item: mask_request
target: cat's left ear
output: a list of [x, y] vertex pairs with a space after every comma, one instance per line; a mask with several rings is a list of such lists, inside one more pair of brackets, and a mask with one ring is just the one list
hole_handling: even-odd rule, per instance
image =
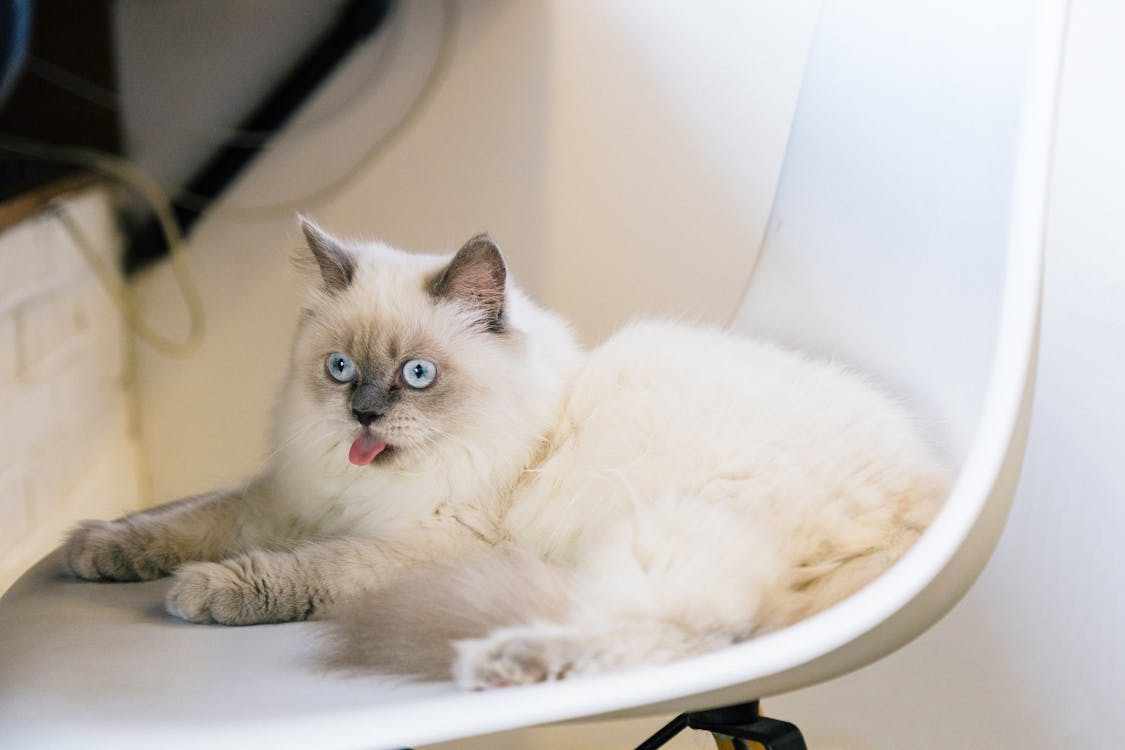
[[341, 291], [349, 285], [354, 277], [356, 266], [354, 257], [337, 238], [322, 229], [307, 217], [299, 216], [298, 219], [309, 249], [319, 268], [326, 290], [333, 293]]
[[501, 332], [504, 328], [506, 266], [498, 247], [488, 235], [482, 233], [471, 238], [456, 254], [448, 266], [436, 276], [430, 286], [430, 292], [436, 297], [455, 300], [480, 313], [483, 321], [490, 331]]

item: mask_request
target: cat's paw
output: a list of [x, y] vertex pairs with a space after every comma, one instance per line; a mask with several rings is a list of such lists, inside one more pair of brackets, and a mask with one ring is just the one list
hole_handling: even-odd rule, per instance
[[261, 605], [258, 592], [250, 581], [246, 580], [237, 568], [227, 563], [197, 562], [183, 565], [174, 575], [172, 584], [165, 596], [165, 608], [168, 613], [185, 620], [198, 623], [217, 623], [229, 625], [243, 625], [261, 622]]
[[173, 561], [154, 547], [153, 542], [134, 526], [125, 521], [86, 521], [73, 530], [63, 546], [62, 560], [67, 572], [79, 578], [98, 581], [127, 581], [150, 580], [165, 576], [175, 567]]
[[299, 576], [289, 567], [290, 558], [260, 551], [219, 562], [196, 562], [183, 565], [175, 573], [172, 585], [165, 596], [165, 608], [168, 613], [191, 622], [242, 625], [283, 622], [306, 619], [315, 615], [315, 603], [306, 586], [302, 585]]
[[462, 688], [477, 689], [505, 687], [560, 680], [575, 672], [581, 646], [569, 637], [538, 633], [533, 628], [516, 628], [498, 632], [482, 639], [461, 641], [455, 645], [457, 656], [454, 666], [454, 679]]

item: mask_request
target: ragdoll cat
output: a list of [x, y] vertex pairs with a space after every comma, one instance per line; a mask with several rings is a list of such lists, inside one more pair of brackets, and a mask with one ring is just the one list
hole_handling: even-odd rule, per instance
[[195, 622], [237, 625], [337, 616], [336, 663], [455, 680], [467, 687], [501, 686], [665, 661], [722, 647], [812, 615], [864, 586], [901, 556], [924, 530], [948, 490], [947, 474], [902, 409], [855, 374], [764, 342], [683, 324], [647, 322], [630, 325], [589, 353], [577, 348], [566, 322], [536, 306], [510, 282], [500, 251], [486, 235], [474, 237], [451, 258], [406, 254], [380, 244], [347, 245], [303, 220], [311, 287], [297, 326], [288, 375], [274, 415], [272, 452], [262, 472], [246, 483], [107, 522], [85, 522], [63, 548], [69, 571], [88, 580], [135, 580], [174, 575], [165, 603], [170, 614]]

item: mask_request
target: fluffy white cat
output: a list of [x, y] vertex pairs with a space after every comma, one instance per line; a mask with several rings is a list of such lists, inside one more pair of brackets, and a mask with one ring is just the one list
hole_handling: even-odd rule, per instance
[[345, 244], [305, 220], [312, 282], [296, 333], [288, 376], [275, 411], [272, 452], [261, 474], [243, 484], [108, 522], [86, 522], [69, 537], [64, 554], [71, 573], [86, 579], [136, 580], [174, 574], [166, 600], [167, 611], [189, 621], [237, 625], [328, 616], [336, 620], [336, 663], [455, 680], [468, 688], [520, 684], [667, 660], [718, 648], [793, 622], [829, 606], [865, 585], [899, 558], [924, 530], [948, 491], [947, 473], [903, 409], [851, 371], [760, 341], [680, 323], [633, 323], [589, 353], [578, 348], [565, 321], [537, 307], [510, 282], [500, 251], [486, 235], [472, 238], [453, 258], [406, 254], [380, 244]]

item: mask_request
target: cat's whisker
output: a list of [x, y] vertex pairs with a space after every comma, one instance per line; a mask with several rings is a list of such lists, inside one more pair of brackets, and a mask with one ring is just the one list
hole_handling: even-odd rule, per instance
[[273, 450], [266, 456], [266, 460], [271, 459], [283, 450], [295, 442], [305, 437], [313, 428], [317, 426], [316, 423], [311, 422], [304, 425], [289, 435], [289, 437], [275, 446]]
[[[321, 421], [310, 421], [300, 427], [285, 440], [274, 448], [274, 450], [266, 457], [266, 461], [271, 459], [297, 441], [307, 438], [309, 432], [318, 427], [325, 427]], [[336, 430], [326, 431], [321, 437], [312, 439], [310, 442], [318, 442], [336, 433]]]
[[331, 454], [342, 448], [343, 441], [338, 439], [334, 441], [333, 440], [332, 444], [327, 446], [322, 452], [321, 457], [324, 458], [328, 457]]
[[329, 450], [340, 446], [342, 440], [340, 437], [340, 431], [335, 429], [328, 429], [323, 432], [314, 436], [307, 436], [305, 442], [312, 447], [330, 440]]

